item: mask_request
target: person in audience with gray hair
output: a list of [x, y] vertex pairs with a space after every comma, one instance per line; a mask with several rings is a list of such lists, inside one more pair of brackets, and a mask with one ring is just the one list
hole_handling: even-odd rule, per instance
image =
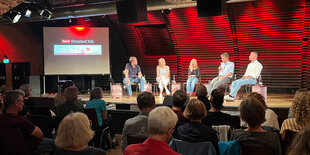
[[175, 126], [178, 120], [177, 116], [170, 108], [165, 106], [160, 106], [162, 107], [158, 107], [151, 111], [149, 115], [148, 122], [149, 138], [144, 141], [143, 143], [137, 144], [133, 144], [129, 146], [125, 149], [124, 155], [161, 155], [159, 154], [166, 155], [179, 155], [181, 154], [175, 152], [171, 149], [167, 143], [170, 139], [172, 135]]

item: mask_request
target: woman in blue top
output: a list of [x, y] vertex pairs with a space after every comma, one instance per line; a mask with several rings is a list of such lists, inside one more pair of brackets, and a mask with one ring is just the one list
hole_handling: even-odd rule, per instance
[[104, 97], [103, 96], [103, 92], [101, 88], [98, 87], [91, 90], [90, 95], [90, 99], [86, 104], [85, 108], [95, 108], [98, 121], [98, 125], [101, 126], [103, 125], [103, 121], [107, 119], [107, 113], [106, 102], [100, 98]]
[[200, 75], [200, 69], [197, 63], [197, 60], [196, 59], [192, 59], [189, 66], [188, 71], [187, 89], [187, 93], [191, 95], [192, 95], [193, 92], [195, 87], [195, 84], [198, 83], [198, 78]]

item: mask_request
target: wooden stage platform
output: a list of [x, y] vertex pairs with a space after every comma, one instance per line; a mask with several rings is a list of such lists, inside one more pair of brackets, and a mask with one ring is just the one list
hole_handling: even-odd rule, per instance
[[[291, 106], [294, 94], [268, 94], [267, 97], [267, 105], [271, 108], [288, 108]], [[109, 92], [104, 92], [104, 95], [103, 100], [104, 100], [109, 104], [120, 104], [118, 103], [127, 104], [137, 104], [136, 98], [137, 96], [137, 94], [135, 93], [130, 97], [126, 95], [124, 95], [120, 98], [112, 98]], [[247, 96], [246, 93], [238, 93], [239, 97], [235, 101], [231, 102], [224, 101], [224, 107], [237, 107], [239, 106], [242, 99], [242, 98]], [[159, 104], [163, 104], [164, 98], [158, 98], [158, 94], [155, 94], [155, 96], [156, 104], [161, 105]], [[89, 100], [89, 95], [79, 95], [79, 97], [82, 101], [86, 101]], [[194, 96], [190, 98], [193, 99], [197, 98], [198, 97]]]

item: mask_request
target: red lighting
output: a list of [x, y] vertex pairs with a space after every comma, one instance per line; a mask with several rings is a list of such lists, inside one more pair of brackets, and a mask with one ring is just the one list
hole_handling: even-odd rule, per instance
[[81, 31], [85, 30], [85, 27], [79, 26], [75, 26], [74, 28], [76, 29], [74, 30]]
[[78, 35], [86, 35], [89, 31], [90, 29], [88, 27], [82, 26], [74, 26], [70, 28], [72, 32]]

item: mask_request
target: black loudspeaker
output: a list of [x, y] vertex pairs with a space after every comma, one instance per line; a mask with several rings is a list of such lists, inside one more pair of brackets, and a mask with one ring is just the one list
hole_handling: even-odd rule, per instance
[[136, 23], [142, 21], [147, 21], [148, 19], [147, 13], [146, 0], [122, 0], [116, 2], [117, 11], [119, 23]]
[[166, 95], [168, 96], [165, 96], [163, 103], [163, 105], [171, 107], [173, 106], [173, 96], [172, 96]]
[[227, 14], [227, 7], [226, 0], [197, 0], [197, 9], [198, 17], [206, 17], [217, 16]]

